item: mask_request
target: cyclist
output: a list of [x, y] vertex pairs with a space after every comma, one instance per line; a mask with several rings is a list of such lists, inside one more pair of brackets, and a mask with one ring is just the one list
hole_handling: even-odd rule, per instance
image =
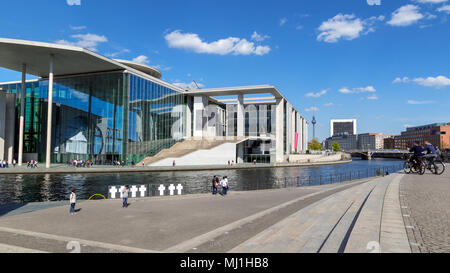
[[424, 157], [431, 165], [437, 157], [437, 153], [435, 148], [429, 141], [425, 141], [425, 147], [424, 152], [426, 152], [426, 155], [425, 153]]
[[412, 157], [411, 158], [411, 162], [415, 165], [420, 162], [420, 158], [421, 156], [422, 158], [424, 149], [420, 146], [418, 142], [414, 142], [413, 148], [412, 146], [409, 151], [414, 153]]

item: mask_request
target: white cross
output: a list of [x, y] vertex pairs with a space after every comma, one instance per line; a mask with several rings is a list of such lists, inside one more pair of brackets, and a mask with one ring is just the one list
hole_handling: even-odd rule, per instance
[[175, 188], [178, 190], [178, 195], [181, 195], [182, 194], [183, 186], [181, 184], [177, 184], [179, 185]]
[[119, 189], [120, 194], [120, 198], [123, 198], [123, 191], [125, 188], [125, 186], [121, 186]]
[[145, 197], [145, 192], [146, 194], [147, 189], [144, 185], [140, 185], [142, 186], [139, 188], [140, 193], [140, 197]]
[[137, 194], [136, 194], [138, 190], [137, 186], [133, 185], [131, 188], [131, 190], [130, 190], [132, 194], [132, 198], [136, 198], [137, 196]]
[[116, 198], [117, 188], [114, 186], [112, 186], [109, 191], [111, 198], [111, 199], [115, 199]]
[[164, 196], [164, 192], [166, 188], [165, 186], [161, 184], [159, 188], [158, 189], [160, 192], [160, 196]]
[[170, 195], [173, 196], [174, 194], [175, 186], [172, 184], [170, 184], [169, 188], [168, 188], [170, 192]]

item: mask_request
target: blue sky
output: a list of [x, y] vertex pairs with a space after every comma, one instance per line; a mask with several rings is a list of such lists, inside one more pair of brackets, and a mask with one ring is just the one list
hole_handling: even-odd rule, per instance
[[[211, 1], [201, 0], [190, 1], [94, 0], [18, 0], [0, 2], [0, 8], [3, 12], [0, 25], [0, 37], [61, 43], [82, 46], [109, 57], [137, 61], [160, 68], [164, 80], [181, 85], [190, 85], [194, 79], [203, 88], [248, 85], [271, 84], [276, 86], [309, 121], [315, 108], [318, 122], [316, 133], [321, 140], [329, 135], [329, 120], [333, 118], [357, 118], [359, 133], [372, 132], [398, 134], [408, 126], [450, 121], [450, 0], [346, 0], [284, 1], [246, 0]], [[0, 69], [0, 81], [20, 80], [20, 73]]]

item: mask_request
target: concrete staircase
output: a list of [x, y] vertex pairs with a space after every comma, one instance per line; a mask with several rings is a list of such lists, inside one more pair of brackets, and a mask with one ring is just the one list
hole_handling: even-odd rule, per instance
[[169, 158], [178, 158], [189, 154], [199, 150], [209, 150], [219, 146], [226, 143], [235, 143], [239, 141], [235, 140], [221, 140], [203, 139], [201, 140], [187, 140], [177, 143], [168, 149], [164, 149], [154, 156], [152, 157], [148, 157], [141, 161], [140, 164], [141, 166], [143, 162], [145, 166], [149, 166], [159, 161]]

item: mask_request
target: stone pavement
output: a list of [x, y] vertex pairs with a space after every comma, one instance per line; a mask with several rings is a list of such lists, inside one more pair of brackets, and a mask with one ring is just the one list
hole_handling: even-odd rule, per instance
[[25, 166], [18, 167], [0, 168], [0, 174], [63, 174], [86, 173], [125, 173], [148, 172], [175, 172], [198, 171], [221, 170], [255, 169], [268, 168], [276, 168], [295, 167], [312, 166], [333, 165], [351, 163], [351, 160], [340, 160], [338, 161], [315, 162], [309, 163], [288, 163], [266, 164], [259, 164], [243, 163], [230, 166], [228, 165], [198, 165], [186, 166], [164, 167], [160, 167], [156, 166], [150, 167], [135, 166], [135, 167], [126, 166], [118, 168], [110, 165], [95, 165], [90, 168], [77, 168], [63, 164], [54, 164], [48, 169], [41, 165], [38, 168], [32, 169]]
[[407, 253], [411, 251], [400, 211], [400, 205], [398, 195], [398, 184], [403, 176], [399, 174], [379, 178], [334, 194], [299, 211], [276, 224], [231, 250], [231, 252], [282, 253], [347, 253], [388, 252]]
[[[68, 215], [68, 206], [51, 208], [20, 215], [0, 217], [0, 252], [7, 251], [9, 245], [11, 252], [29, 249], [50, 252], [67, 252], [67, 243], [71, 241], [80, 244], [81, 252], [193, 252], [206, 253], [243, 252], [270, 253], [274, 252], [289, 253], [367, 253], [371, 252], [394, 253], [409, 253], [415, 249], [417, 234], [411, 237], [411, 232], [421, 231], [420, 248], [435, 252], [448, 252], [449, 224], [448, 219], [449, 176], [419, 176], [394, 174], [389, 176], [334, 185], [248, 192], [231, 192], [229, 196], [194, 195], [178, 197], [146, 198], [133, 200], [129, 208], [123, 209], [119, 200], [90, 201], [79, 204], [81, 211], [75, 216]], [[405, 207], [410, 210], [410, 216], [405, 213]]]
[[[324, 186], [248, 192], [231, 192], [227, 197], [207, 195], [191, 195], [178, 197], [147, 198], [132, 200], [130, 207], [125, 209], [121, 207], [121, 200], [85, 201], [77, 207], [82, 210], [75, 216], [69, 216], [68, 206], [51, 208], [24, 214], [4, 217], [0, 217], [0, 243], [21, 248], [52, 252], [67, 252], [66, 246], [69, 241], [80, 242], [82, 252], [175, 252], [202, 251], [206, 246], [213, 247], [215, 252], [225, 252], [261, 231], [302, 208], [335, 193], [364, 183], [360, 181]], [[227, 244], [210, 244], [214, 239], [228, 233], [237, 235], [226, 240]], [[251, 224], [258, 223], [256, 227]]]
[[408, 175], [401, 181], [400, 188], [400, 196], [403, 213], [410, 241], [414, 253], [450, 253], [450, 173], [447, 169], [442, 176], [436, 176], [428, 171], [423, 176], [417, 175]]

